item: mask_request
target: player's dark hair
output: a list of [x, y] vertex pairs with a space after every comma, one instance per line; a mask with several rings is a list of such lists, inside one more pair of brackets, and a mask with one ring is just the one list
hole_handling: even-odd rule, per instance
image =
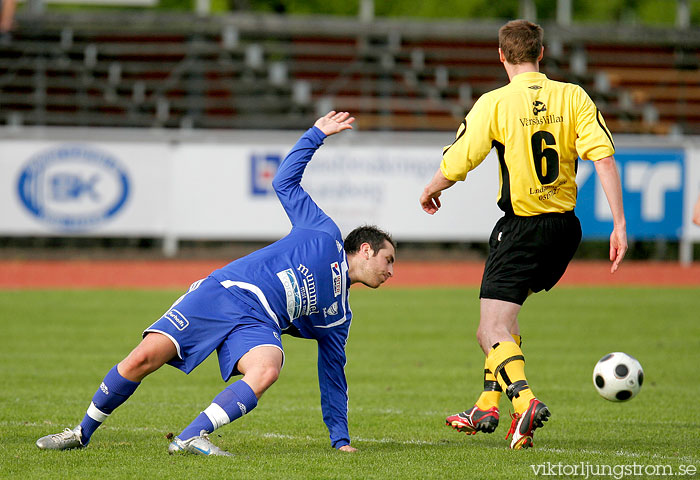
[[499, 30], [499, 47], [508, 63], [515, 65], [523, 63], [536, 63], [542, 50], [544, 32], [540, 26], [526, 20], [513, 20], [502, 26]]
[[395, 248], [396, 248], [395, 242], [390, 235], [377, 227], [372, 225], [365, 225], [356, 228], [347, 235], [344, 241], [344, 247], [346, 254], [350, 254], [357, 253], [363, 243], [368, 243], [376, 255], [379, 250], [384, 247], [384, 242], [387, 241]]

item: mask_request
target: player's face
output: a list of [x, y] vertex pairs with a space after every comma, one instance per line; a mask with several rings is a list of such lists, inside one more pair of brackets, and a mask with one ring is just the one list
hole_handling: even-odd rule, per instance
[[387, 280], [393, 276], [393, 265], [395, 258], [395, 249], [386, 239], [383, 246], [378, 252], [374, 252], [370, 247], [369, 252], [369, 256], [366, 261], [365, 274], [362, 283], [372, 288], [377, 288]]

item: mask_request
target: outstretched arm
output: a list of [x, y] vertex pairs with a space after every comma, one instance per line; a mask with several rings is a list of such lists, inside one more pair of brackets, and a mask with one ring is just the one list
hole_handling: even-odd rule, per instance
[[318, 375], [321, 398], [321, 403], [323, 419], [329, 431], [332, 446], [337, 449], [349, 452], [355, 451], [355, 448], [350, 446], [350, 438], [348, 428], [348, 405], [347, 382], [344, 369], [346, 363], [345, 346], [348, 331], [346, 327], [338, 331], [334, 331], [318, 339]]
[[614, 158], [610, 156], [594, 162], [595, 167], [612, 212], [614, 225], [612, 233], [610, 237], [610, 245], [609, 258], [613, 263], [611, 267], [611, 274], [617, 270], [625, 255], [628, 248], [626, 230], [626, 223], [623, 206], [621, 182]]
[[292, 148], [280, 166], [272, 184], [275, 191], [293, 226], [299, 227], [320, 229], [331, 232], [337, 231], [337, 225], [319, 208], [300, 184], [305, 168], [326, 137], [346, 129], [352, 128], [351, 123], [355, 120], [346, 112], [337, 113], [333, 111], [317, 120], [312, 128], [307, 131]]
[[424, 211], [431, 215], [437, 212], [441, 205], [440, 196], [442, 191], [450, 187], [457, 182], [449, 180], [442, 173], [441, 169], [438, 169], [433, 178], [425, 188], [420, 198], [420, 203]]
[[693, 221], [695, 224], [700, 226], [700, 196], [699, 196], [695, 204], [693, 212]]

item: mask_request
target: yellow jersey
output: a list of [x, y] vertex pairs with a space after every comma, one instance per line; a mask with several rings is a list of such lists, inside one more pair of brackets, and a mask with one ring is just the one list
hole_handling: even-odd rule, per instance
[[549, 80], [543, 73], [527, 72], [515, 76], [508, 85], [487, 93], [479, 98], [458, 129], [455, 141], [443, 149], [441, 171], [448, 180], [463, 181], [467, 174], [481, 163], [493, 147], [497, 150], [500, 165], [498, 205], [504, 212], [522, 216], [531, 216], [551, 212], [564, 212], [573, 210], [576, 204], [577, 188], [575, 179], [579, 158], [595, 161], [614, 155], [614, 144], [611, 135], [600, 112], [585, 91], [577, 85]]

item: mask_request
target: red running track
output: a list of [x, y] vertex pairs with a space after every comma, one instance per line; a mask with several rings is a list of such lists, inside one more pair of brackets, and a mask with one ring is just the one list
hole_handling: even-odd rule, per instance
[[[0, 260], [0, 289], [68, 288], [171, 288], [182, 289], [227, 262], [219, 260], [166, 260], [144, 261], [94, 260], [49, 261]], [[618, 272], [610, 275], [608, 262], [598, 261], [585, 262], [581, 261], [571, 263], [559, 285], [694, 286], [700, 286], [700, 261], [685, 267], [673, 262], [624, 262]], [[395, 266], [395, 276], [387, 282], [386, 286], [479, 286], [484, 263], [476, 262], [399, 262]]]

